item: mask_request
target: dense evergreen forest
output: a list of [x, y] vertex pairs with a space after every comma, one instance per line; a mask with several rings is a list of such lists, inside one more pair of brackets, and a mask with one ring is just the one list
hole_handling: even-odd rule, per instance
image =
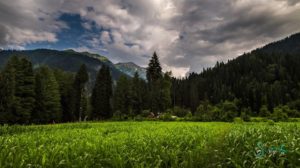
[[224, 108], [224, 103], [234, 102], [237, 113], [231, 115], [235, 116], [246, 115], [268, 117], [272, 116], [277, 116], [282, 119], [289, 117], [300, 117], [300, 38], [300, 34], [295, 34], [283, 40], [269, 44], [264, 47], [245, 54], [233, 60], [228, 61], [227, 63], [219, 62], [212, 68], [204, 69], [201, 74], [192, 73], [187, 77], [183, 79], [172, 79], [172, 91], [173, 105], [190, 109], [193, 112], [200, 112], [203, 120], [217, 120], [223, 117], [217, 114], [219, 110], [213, 114], [213, 110], [200, 110], [214, 104], [219, 109]]
[[96, 80], [92, 89], [89, 89], [87, 84], [89, 80], [89, 76], [87, 71], [87, 67], [83, 64], [76, 74], [71, 73], [56, 69], [52, 69], [46, 66], [41, 66], [34, 69], [30, 60], [24, 56], [12, 56], [9, 60], [0, 74], [0, 123], [18, 124], [67, 122], [110, 119], [114, 117], [118, 119], [134, 118], [136, 116], [141, 115], [143, 110], [149, 109], [146, 115], [150, 115], [150, 110], [155, 115], [166, 110], [171, 104], [170, 90], [171, 86], [171, 78], [168, 73], [163, 74], [156, 54], [154, 54], [148, 66], [147, 77], [149, 83], [139, 77], [137, 72], [132, 79], [126, 75], [121, 75], [115, 86], [113, 82], [109, 66], [103, 65], [98, 72]]
[[300, 117], [300, 54], [299, 49], [300, 33], [243, 55], [226, 63], [219, 62], [212, 68], [205, 69], [199, 74], [193, 73], [182, 79], [173, 78], [171, 72], [163, 73], [159, 61], [159, 57], [154, 53], [147, 67], [146, 80], [142, 79], [137, 72], [133, 78], [122, 74], [114, 84], [112, 77], [110, 67], [103, 64], [97, 74], [92, 86], [88, 85], [90, 78], [87, 68], [83, 63], [76, 74], [44, 66], [34, 67], [30, 60], [25, 56], [12, 56], [1, 71], [0, 76], [0, 123], [17, 124], [66, 122], [114, 119], [118, 120], [135, 119], [150, 119], [159, 118], [165, 120], [171, 120], [179, 116], [187, 120], [208, 121], [231, 121], [236, 117], [240, 117], [245, 121], [249, 121], [251, 117], [261, 117], [270, 118], [276, 121], [286, 120], [290, 117]]

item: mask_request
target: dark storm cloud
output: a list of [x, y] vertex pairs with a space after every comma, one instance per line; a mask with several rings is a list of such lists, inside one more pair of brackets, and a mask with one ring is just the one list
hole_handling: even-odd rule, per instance
[[204, 67], [213, 66], [217, 60], [225, 61], [242, 53], [263, 45], [274, 40], [277, 40], [300, 30], [300, 22], [299, 14], [300, 10], [298, 2], [294, 1], [251, 1], [241, 0], [233, 1], [225, 0], [219, 1], [187, 1], [182, 5], [181, 10], [185, 11], [184, 15], [172, 21], [181, 28], [181, 38], [177, 41], [177, 45], [172, 48], [176, 49], [172, 55], [178, 54], [183, 56], [176, 59], [169, 57], [164, 60], [167, 64], [177, 66], [191, 66], [191, 71], [199, 71]]
[[[99, 1], [87, 0], [74, 0], [70, 1], [58, 0], [47, 1], [43, 0], [30, 0], [26, 1], [17, 0], [0, 2], [0, 47], [5, 48], [9, 46], [24, 47], [29, 43], [46, 42], [54, 43], [61, 40], [57, 35], [62, 28], [67, 28], [66, 23], [59, 19], [63, 13], [75, 14], [80, 15], [83, 21], [82, 26], [89, 31], [89, 36], [94, 37], [84, 41], [80, 41], [78, 50], [87, 50], [95, 52], [105, 51], [114, 62], [132, 61], [142, 65], [146, 65], [149, 57], [153, 51], [158, 51], [163, 67], [167, 70], [172, 70], [176, 76], [184, 75], [188, 71], [200, 71], [205, 67], [212, 66], [218, 61], [225, 61], [233, 58], [242, 53], [284, 37], [300, 30], [300, 4], [298, 0], [153, 0], [149, 1], [143, 0], [103, 0]], [[100, 31], [91, 31], [95, 29]]]

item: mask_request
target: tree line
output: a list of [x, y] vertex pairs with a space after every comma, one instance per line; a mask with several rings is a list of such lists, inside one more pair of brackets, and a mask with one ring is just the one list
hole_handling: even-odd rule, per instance
[[164, 111], [171, 106], [170, 88], [171, 86], [171, 78], [168, 73], [164, 74], [163, 73], [157, 56], [155, 52], [150, 61], [147, 73], [148, 83], [139, 77], [137, 72], [133, 78], [124, 75], [119, 78], [115, 84], [113, 83], [109, 66], [103, 65], [98, 72], [95, 83], [92, 89], [88, 88], [89, 75], [85, 65], [82, 65], [76, 74], [56, 69], [52, 69], [46, 66], [42, 66], [34, 67], [29, 59], [21, 56], [12, 56], [0, 73], [0, 123], [17, 124], [24, 124], [35, 123], [39, 124], [59, 122], [69, 122], [91, 120], [105, 120], [114, 117], [122, 119], [130, 117], [134, 117], [141, 114], [143, 110], [148, 109], [156, 114]]
[[204, 69], [200, 74], [192, 73], [181, 79], [172, 77], [171, 72], [163, 73], [156, 52], [150, 60], [147, 69], [147, 80], [142, 80], [136, 72], [133, 78], [123, 75], [116, 81], [112, 80], [110, 67], [103, 65], [99, 70], [92, 88], [88, 85], [89, 77], [86, 66], [82, 65], [76, 74], [56, 69], [52, 69], [46, 66], [34, 66], [26, 57], [12, 56], [0, 73], [0, 123], [19, 124], [65, 122], [70, 122], [92, 120], [102, 120], [115, 119], [119, 120], [143, 118], [154, 118], [159, 117], [164, 120], [172, 120], [176, 116], [187, 120], [208, 121], [232, 121], [236, 117], [240, 117], [247, 122], [252, 117], [261, 117], [270, 118], [276, 121], [285, 120], [289, 117], [300, 117], [300, 57], [295, 54], [281, 54], [268, 53], [257, 50], [232, 60], [227, 63], [219, 62], [212, 68]]

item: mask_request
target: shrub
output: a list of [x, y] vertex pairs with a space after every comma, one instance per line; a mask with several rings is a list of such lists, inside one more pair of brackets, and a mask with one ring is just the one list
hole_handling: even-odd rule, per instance
[[289, 114], [288, 113], [289, 117], [300, 117], [300, 99], [293, 101], [289, 103], [288, 104], [288, 105], [291, 110]]
[[193, 116], [191, 112], [188, 112], [184, 118], [185, 121], [192, 121], [193, 120]]
[[275, 122], [272, 120], [267, 120], [267, 124], [270, 125], [275, 125]]
[[173, 110], [172, 109], [168, 109], [163, 113], [167, 113], [172, 115], [173, 114]]
[[249, 115], [251, 112], [250, 108], [244, 108], [244, 110], [243, 108], [240, 116], [243, 121], [249, 122], [250, 120], [250, 115]]
[[173, 116], [169, 113], [162, 113], [164, 114], [160, 115], [159, 119], [165, 121], [175, 121], [176, 119], [176, 115], [175, 117]]
[[274, 111], [272, 115], [271, 116], [272, 120], [276, 121], [274, 122], [283, 121], [287, 121], [288, 119], [287, 111], [286, 107], [282, 106], [277, 106], [279, 107], [274, 108]]
[[195, 118], [196, 120], [205, 121], [210, 121], [214, 120], [213, 115], [213, 108], [214, 108], [208, 101], [205, 101], [201, 102], [199, 106], [197, 108], [195, 114]]
[[243, 123], [243, 119], [239, 117], [235, 117], [234, 119], [234, 123], [239, 123], [239, 124]]
[[190, 111], [186, 109], [176, 106], [175, 106], [173, 110], [172, 109], [172, 114], [179, 117], [185, 117]]
[[264, 117], [270, 117], [271, 114], [266, 105], [264, 105], [260, 108], [259, 115], [259, 116]]
[[237, 115], [237, 109], [238, 111], [236, 104], [233, 102], [228, 101], [226, 100], [227, 101], [220, 103], [222, 104], [219, 104], [222, 114], [221, 120], [223, 121], [232, 122]]
[[265, 118], [261, 118], [261, 121], [263, 122], [267, 122], [271, 119]]

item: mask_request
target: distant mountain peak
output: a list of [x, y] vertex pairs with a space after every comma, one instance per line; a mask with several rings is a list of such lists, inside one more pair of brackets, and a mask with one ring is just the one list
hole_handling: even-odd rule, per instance
[[146, 79], [146, 68], [141, 67], [136, 64], [132, 62], [127, 62], [123, 63], [118, 63], [114, 65], [121, 71], [126, 74], [130, 76], [135, 76], [133, 75], [137, 72], [142, 79]]
[[116, 65], [130, 66], [135, 67], [142, 68], [144, 68], [139, 66], [133, 62], [122, 62], [124, 63], [120, 62], [114, 65]]
[[100, 61], [112, 63], [111, 62], [107, 57], [94, 53], [92, 53], [85, 51], [84, 52], [80, 52], [80, 53], [90, 57], [92, 57], [100, 60]]
[[71, 49], [67, 49], [63, 51], [67, 52], [77, 52], [75, 50]]

